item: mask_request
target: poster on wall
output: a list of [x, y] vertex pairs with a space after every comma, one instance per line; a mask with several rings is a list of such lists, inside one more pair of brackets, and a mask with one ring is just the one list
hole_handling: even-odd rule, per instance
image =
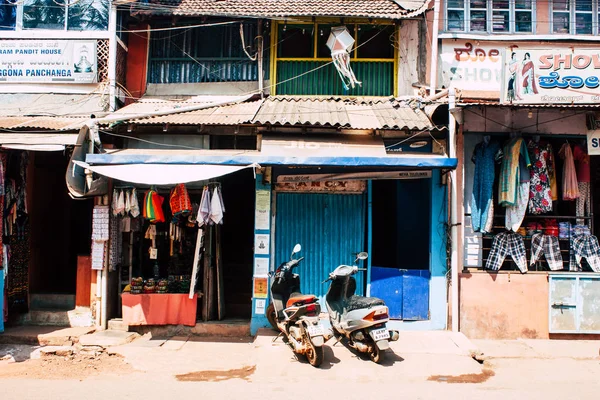
[[97, 42], [92, 40], [3, 40], [0, 43], [0, 84], [5, 83], [97, 83]]
[[268, 296], [268, 278], [255, 277], [254, 280], [254, 298], [267, 298]]
[[597, 50], [566, 47], [565, 48], [541, 49], [520, 48], [516, 49], [505, 49], [504, 56], [503, 83], [501, 95], [502, 102], [507, 103], [530, 104], [595, 104], [600, 103], [600, 54]]
[[255, 230], [270, 230], [270, 208], [271, 194], [269, 190], [256, 190], [256, 196], [255, 219]]
[[270, 235], [268, 234], [255, 234], [255, 254], [263, 255], [267, 255], [269, 254], [270, 246]]
[[269, 272], [269, 263], [270, 259], [268, 258], [255, 258], [255, 264], [254, 275], [257, 276], [267, 276]]

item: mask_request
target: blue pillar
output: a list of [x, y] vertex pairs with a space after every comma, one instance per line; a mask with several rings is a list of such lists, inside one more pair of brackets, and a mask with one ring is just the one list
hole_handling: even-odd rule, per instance
[[429, 303], [431, 329], [445, 329], [447, 324], [447, 283], [446, 278], [447, 268], [446, 245], [446, 225], [448, 220], [447, 211], [447, 186], [441, 184], [441, 174], [440, 170], [433, 170], [431, 182], [431, 229], [430, 252], [430, 269], [431, 273], [430, 292], [430, 305]]
[[270, 183], [263, 183], [263, 175], [257, 173], [255, 183], [255, 222], [253, 282], [252, 314], [251, 325], [251, 334], [255, 335], [259, 328], [269, 327], [270, 325], [266, 317], [265, 311], [269, 303], [269, 280], [268, 273], [270, 269], [271, 252], [272, 246], [271, 223], [271, 187]]

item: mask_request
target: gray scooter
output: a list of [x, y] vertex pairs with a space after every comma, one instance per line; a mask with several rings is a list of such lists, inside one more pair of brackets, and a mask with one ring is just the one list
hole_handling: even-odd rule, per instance
[[[356, 281], [353, 275], [360, 271], [367, 271], [357, 266], [341, 265], [334, 270], [324, 282], [332, 281], [325, 298], [333, 333], [338, 341], [346, 337], [349, 346], [361, 352], [368, 353], [372, 361], [379, 363], [383, 362], [385, 353], [389, 346], [389, 341], [396, 341], [399, 337], [398, 331], [387, 329], [386, 324], [389, 319], [388, 308], [383, 300], [373, 297], [355, 296], [356, 286]], [[355, 265], [360, 260], [365, 260], [368, 256], [367, 252], [362, 252], [357, 255]]]

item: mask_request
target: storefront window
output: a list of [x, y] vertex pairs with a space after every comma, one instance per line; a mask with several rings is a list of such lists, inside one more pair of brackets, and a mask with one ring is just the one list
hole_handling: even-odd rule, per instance
[[533, 33], [533, 28], [534, 2], [531, 0], [470, 0], [465, 2], [464, 0], [449, 0], [446, 7], [447, 19], [446, 30], [453, 32], [510, 33]]
[[16, 25], [16, 21], [17, 9], [16, 3], [11, 2], [10, 0], [0, 0], [0, 30], [14, 30]]
[[20, 2], [9, 0], [0, 0], [0, 30], [17, 30], [17, 25], [21, 24], [23, 29], [66, 30], [85, 31], [108, 30], [109, 0], [81, 0], [73, 3], [66, 0], [24, 0]]
[[593, 28], [598, 25], [598, 3], [593, 0], [552, 0], [552, 32], [559, 34], [582, 34], [589, 35], [598, 30]]

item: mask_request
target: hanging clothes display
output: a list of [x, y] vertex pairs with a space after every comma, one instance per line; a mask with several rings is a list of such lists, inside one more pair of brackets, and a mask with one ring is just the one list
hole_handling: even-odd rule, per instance
[[197, 217], [198, 226], [201, 227], [207, 224], [209, 220], [210, 212], [211, 214], [210, 205], [210, 198], [208, 186], [204, 186], [202, 194]]
[[222, 202], [220, 198], [220, 194], [216, 186], [213, 191], [211, 202], [211, 210], [210, 217], [211, 221], [215, 224], [222, 224], [223, 218], [223, 211]]
[[542, 254], [544, 255], [548, 264], [550, 269], [554, 271], [561, 270], [563, 269], [563, 262], [559, 244], [558, 237], [551, 235], [545, 235], [539, 233], [532, 235], [530, 265], [533, 266], [536, 261], [541, 259]]
[[573, 251], [575, 256], [578, 269], [581, 271], [581, 259], [585, 257], [588, 263], [594, 272], [600, 272], [600, 246], [596, 237], [591, 235], [581, 235], [573, 238]]
[[144, 200], [143, 217], [148, 220], [152, 223], [156, 223], [165, 222], [164, 213], [162, 209], [164, 198], [157, 193], [155, 189], [151, 189], [146, 192]]
[[486, 264], [485, 268], [491, 270], [498, 271], [502, 265], [507, 255], [511, 256], [521, 272], [522, 273], [527, 273], [527, 268], [526, 251], [522, 236], [516, 233], [510, 232], [502, 232], [494, 237], [489, 255]]
[[24, 313], [28, 311], [29, 275], [29, 257], [30, 253], [29, 232], [29, 223], [26, 194], [26, 174], [28, 163], [28, 156], [26, 152], [11, 153], [7, 162], [5, 185], [4, 224], [4, 232], [7, 237], [10, 255], [9, 262], [9, 271], [6, 282], [7, 301], [9, 312], [15, 312]]
[[552, 146], [548, 143], [541, 143], [531, 140], [528, 145], [530, 159], [531, 161], [531, 176], [529, 200], [529, 205], [528, 209], [530, 214], [541, 214], [551, 212], [553, 208], [551, 188], [551, 176], [554, 172], [553, 170], [554, 166]]
[[[590, 197], [590, 157], [583, 145], [578, 145], [574, 147], [573, 154], [573, 158], [577, 161], [576, 172], [578, 184], [579, 196], [576, 201], [576, 216], [590, 216], [591, 212]], [[582, 219], [578, 219], [577, 224], [582, 225], [586, 222]]]
[[563, 200], [568, 201], [576, 200], [579, 196], [578, 184], [573, 155], [570, 145], [567, 141], [561, 148], [558, 155], [564, 160], [563, 169], [563, 184], [562, 186]]
[[519, 229], [525, 215], [529, 199], [530, 173], [529, 168], [531, 164], [527, 148], [522, 138], [513, 138], [504, 147], [500, 154], [503, 158], [500, 176], [499, 189], [499, 204], [506, 207], [505, 225], [508, 230], [515, 232]]
[[485, 140], [476, 146], [471, 159], [475, 166], [472, 196], [471, 199], [471, 216], [473, 229], [476, 233], [480, 231], [486, 233], [491, 231], [494, 205], [493, 202], [493, 185], [495, 177], [495, 158], [501, 145], [496, 141]]
[[181, 216], [185, 216], [192, 212], [192, 204], [187, 190], [185, 184], [178, 184], [171, 190], [170, 197], [170, 202], [171, 212], [174, 218]]

